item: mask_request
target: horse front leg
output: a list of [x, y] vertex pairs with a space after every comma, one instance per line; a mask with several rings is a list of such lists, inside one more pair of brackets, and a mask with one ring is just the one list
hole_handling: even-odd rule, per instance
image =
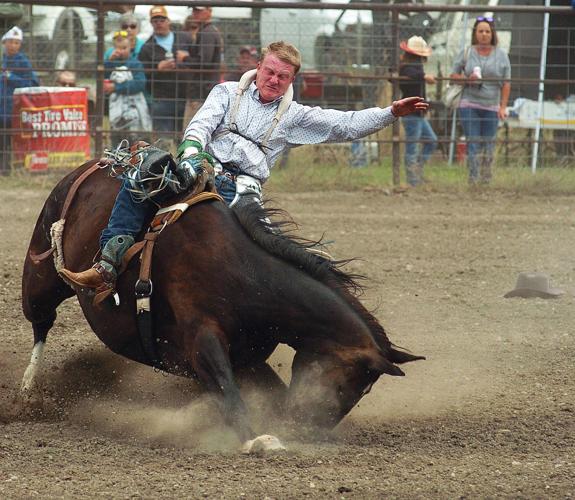
[[[58, 276], [51, 258], [38, 264], [33, 263], [30, 256], [31, 246], [24, 266], [22, 282], [22, 306], [24, 315], [32, 324], [34, 339], [34, 343], [29, 363], [24, 373], [19, 393], [16, 398], [16, 402], [21, 406], [20, 410], [24, 411], [42, 409], [43, 401], [41, 386], [41, 372], [44, 349], [48, 333], [57, 318], [56, 308], [67, 298], [75, 294]], [[42, 248], [49, 246], [49, 242], [43, 242]], [[35, 230], [35, 235], [39, 231], [38, 226]]]
[[225, 422], [233, 428], [243, 444], [241, 452], [252, 453], [266, 451], [281, 450], [285, 449], [279, 440], [274, 436], [266, 435], [256, 436], [250, 425], [245, 404], [241, 396], [239, 388], [235, 380], [224, 334], [219, 328], [212, 326], [202, 330], [195, 338], [192, 353], [192, 365], [199, 380], [211, 392], [218, 396], [220, 406]]

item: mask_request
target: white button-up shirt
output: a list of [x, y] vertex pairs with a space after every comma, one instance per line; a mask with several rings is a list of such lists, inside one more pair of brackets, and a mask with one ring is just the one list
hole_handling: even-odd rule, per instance
[[[391, 124], [397, 119], [391, 112], [391, 107], [383, 108], [371, 108], [363, 110], [346, 112], [303, 105], [293, 101], [283, 115], [268, 141], [267, 146], [263, 151], [253, 142], [233, 132], [222, 134], [229, 126], [231, 109], [236, 97], [238, 82], [225, 82], [214, 87], [203, 105], [190, 122], [184, 134], [184, 138], [197, 140], [220, 163], [231, 163], [243, 172], [265, 182], [270, 174], [270, 169], [286, 147], [293, 147], [306, 144], [352, 141], [373, 133]], [[260, 144], [270, 127], [282, 97], [264, 105], [259, 99], [259, 93], [254, 81], [242, 97], [236, 120], [238, 132]]]

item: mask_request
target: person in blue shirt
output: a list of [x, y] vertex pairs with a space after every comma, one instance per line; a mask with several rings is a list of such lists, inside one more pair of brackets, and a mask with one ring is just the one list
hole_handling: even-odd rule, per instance
[[20, 51], [23, 39], [23, 32], [19, 27], [14, 26], [2, 36], [3, 52], [2, 56], [0, 82], [0, 175], [7, 175], [10, 169], [11, 134], [13, 99], [13, 93], [16, 88], [35, 86], [39, 84], [38, 79], [27, 56]]
[[104, 93], [109, 96], [109, 113], [112, 145], [117, 145], [122, 139], [126, 139], [130, 142], [148, 139], [144, 132], [150, 132], [152, 128], [151, 120], [147, 102], [144, 95], [146, 79], [144, 72], [143, 64], [137, 59], [131, 56], [130, 40], [126, 31], [118, 31], [113, 34], [114, 50], [111, 58], [104, 62], [105, 70]]

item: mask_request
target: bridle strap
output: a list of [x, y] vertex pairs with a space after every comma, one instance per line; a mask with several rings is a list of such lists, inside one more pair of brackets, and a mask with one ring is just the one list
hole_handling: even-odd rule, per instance
[[[96, 171], [102, 168], [98, 160], [92, 160], [94, 163], [87, 168], [73, 183], [66, 196], [60, 216], [60, 220], [65, 220], [68, 211], [77, 191], [83, 182], [92, 174]], [[28, 255], [34, 264], [38, 264], [54, 253], [54, 247], [39, 254], [35, 254], [31, 249]]]

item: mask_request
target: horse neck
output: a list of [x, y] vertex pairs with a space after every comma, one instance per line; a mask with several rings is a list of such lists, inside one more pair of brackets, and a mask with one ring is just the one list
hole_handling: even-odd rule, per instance
[[[287, 286], [285, 278], [277, 277], [278, 292], [276, 296], [283, 296], [285, 301], [289, 302], [288, 312], [291, 322], [295, 320], [296, 336], [305, 344], [310, 344], [316, 342], [340, 346], [371, 348], [378, 348], [371, 331], [370, 326], [362, 315], [348, 299], [345, 293], [341, 293], [327, 284], [316, 280], [306, 275], [298, 275], [295, 279], [293, 275]], [[291, 331], [285, 331], [282, 341], [290, 344], [293, 340]]]

